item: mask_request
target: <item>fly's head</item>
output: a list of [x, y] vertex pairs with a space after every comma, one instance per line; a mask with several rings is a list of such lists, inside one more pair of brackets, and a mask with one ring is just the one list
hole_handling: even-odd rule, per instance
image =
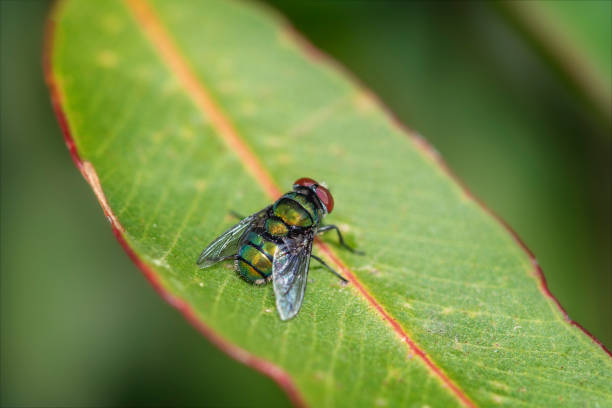
[[298, 191], [302, 189], [308, 189], [314, 193], [314, 195], [317, 199], [317, 203], [325, 214], [331, 213], [333, 209], [334, 205], [334, 200], [331, 194], [327, 188], [320, 184], [316, 181], [310, 178], [300, 178], [293, 183], [293, 190]]

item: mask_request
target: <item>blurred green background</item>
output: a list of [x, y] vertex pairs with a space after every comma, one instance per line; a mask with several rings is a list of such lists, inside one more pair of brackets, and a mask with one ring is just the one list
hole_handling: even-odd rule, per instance
[[[571, 316], [610, 348], [612, 344], [611, 120], [612, 2], [539, 2], [540, 9], [526, 11], [514, 3], [389, 2], [275, 2], [271, 4], [289, 18], [314, 44], [337, 59], [385, 101], [403, 122], [426, 137], [473, 192], [517, 231], [538, 258], [553, 292]], [[50, 3], [43, 1], [1, 1], [1, 264], [0, 401], [3, 406], [116, 406], [289, 405], [285, 396], [272, 382], [220, 353], [156, 294], [116, 242], [92, 192], [71, 161], [49, 103], [40, 63], [44, 21]]]

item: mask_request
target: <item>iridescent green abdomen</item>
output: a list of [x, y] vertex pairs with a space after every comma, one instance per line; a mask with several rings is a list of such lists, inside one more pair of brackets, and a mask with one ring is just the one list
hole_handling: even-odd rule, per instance
[[238, 257], [236, 261], [236, 266], [239, 273], [244, 279], [251, 283], [258, 284], [263, 284], [272, 277], [272, 263], [277, 247], [276, 243], [270, 240], [265, 239], [262, 234], [252, 231], [249, 234], [245, 243], [238, 251]]
[[271, 217], [266, 220], [265, 225], [265, 229], [270, 235], [278, 237], [282, 237], [287, 235], [289, 231], [288, 225], [283, 222], [280, 218], [275, 217]]

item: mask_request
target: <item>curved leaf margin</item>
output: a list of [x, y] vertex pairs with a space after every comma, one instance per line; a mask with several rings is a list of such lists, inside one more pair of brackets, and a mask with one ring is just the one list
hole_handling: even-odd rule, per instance
[[[49, 14], [46, 25], [43, 52], [43, 68], [45, 80], [49, 89], [52, 105], [71, 156], [75, 164], [94, 192], [116, 238], [132, 260], [164, 300], [183, 314], [185, 318], [207, 338], [228, 355], [238, 361], [253, 368], [274, 380], [286, 393], [293, 404], [297, 406], [306, 406], [305, 402], [289, 374], [275, 364], [258, 357], [228, 341], [198, 319], [196, 313], [187, 302], [169, 293], [162, 285], [155, 269], [143, 261], [129, 245], [124, 236], [124, 230], [108, 204], [93, 165], [89, 162], [81, 159], [70, 129], [63, 107], [62, 97], [54, 77], [51, 63], [52, 59], [55, 22], [55, 17], [60, 11], [63, 1], [56, 0]], [[317, 48], [298, 32], [283, 15], [266, 5], [258, 4], [272, 16], [299, 47], [313, 62], [329, 66], [341, 73], [365, 92], [404, 134], [409, 137], [420, 152], [430, 160], [439, 166], [443, 173], [458, 185], [466, 197], [474, 201], [487, 213], [503, 226], [527, 255], [533, 266], [533, 272], [539, 283], [538, 287], [542, 294], [552, 300], [564, 318], [565, 322], [580, 329], [611, 358], [612, 353], [594, 336], [578, 323], [570, 318], [562, 306], [549, 289], [544, 274], [533, 253], [507, 223], [470, 192], [466, 185], [454, 174], [435, 149], [420, 135], [402, 123], [397, 117], [385, 104], [345, 67]], [[410, 338], [401, 327], [367, 291], [364, 287], [327, 245], [319, 241], [319, 248], [337, 264], [350, 279], [357, 289], [375, 308], [390, 325], [393, 329], [440, 379], [445, 383], [465, 406], [476, 406], [426, 355]], [[264, 188], [269, 195], [278, 195], [280, 191], [268, 177], [264, 177]]]
[[105, 215], [111, 226], [112, 231], [119, 243], [134, 263], [141, 271], [159, 295], [170, 305], [179, 311], [186, 319], [190, 323], [210, 341], [226, 354], [237, 361], [251, 367], [275, 381], [287, 395], [292, 403], [299, 408], [307, 406], [290, 376], [282, 369], [276, 365], [264, 359], [258, 357], [228, 341], [198, 319], [196, 314], [189, 304], [179, 298], [174, 296], [164, 288], [159, 279], [154, 268], [144, 262], [127, 242], [124, 236], [124, 230], [112, 211], [107, 201], [94, 168], [91, 163], [81, 159], [70, 130], [66, 116], [63, 110], [61, 96], [51, 68], [55, 22], [54, 18], [60, 10], [62, 1], [56, 0], [49, 14], [44, 32], [43, 61], [43, 68], [45, 80], [49, 89], [51, 101], [55, 114], [63, 134], [65, 142], [74, 163], [92, 189]]

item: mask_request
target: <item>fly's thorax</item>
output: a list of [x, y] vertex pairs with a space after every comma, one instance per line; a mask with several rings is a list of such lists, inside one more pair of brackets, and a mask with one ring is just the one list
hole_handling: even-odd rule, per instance
[[273, 206], [273, 214], [289, 226], [302, 227], [312, 227], [318, 225], [322, 214], [312, 194], [303, 194], [299, 192], [289, 192], [276, 201]]
[[236, 269], [242, 278], [253, 284], [262, 284], [271, 279], [272, 275], [272, 262], [278, 246], [272, 241], [267, 240], [259, 233], [252, 231], [248, 235], [244, 245], [239, 249], [236, 264]]

